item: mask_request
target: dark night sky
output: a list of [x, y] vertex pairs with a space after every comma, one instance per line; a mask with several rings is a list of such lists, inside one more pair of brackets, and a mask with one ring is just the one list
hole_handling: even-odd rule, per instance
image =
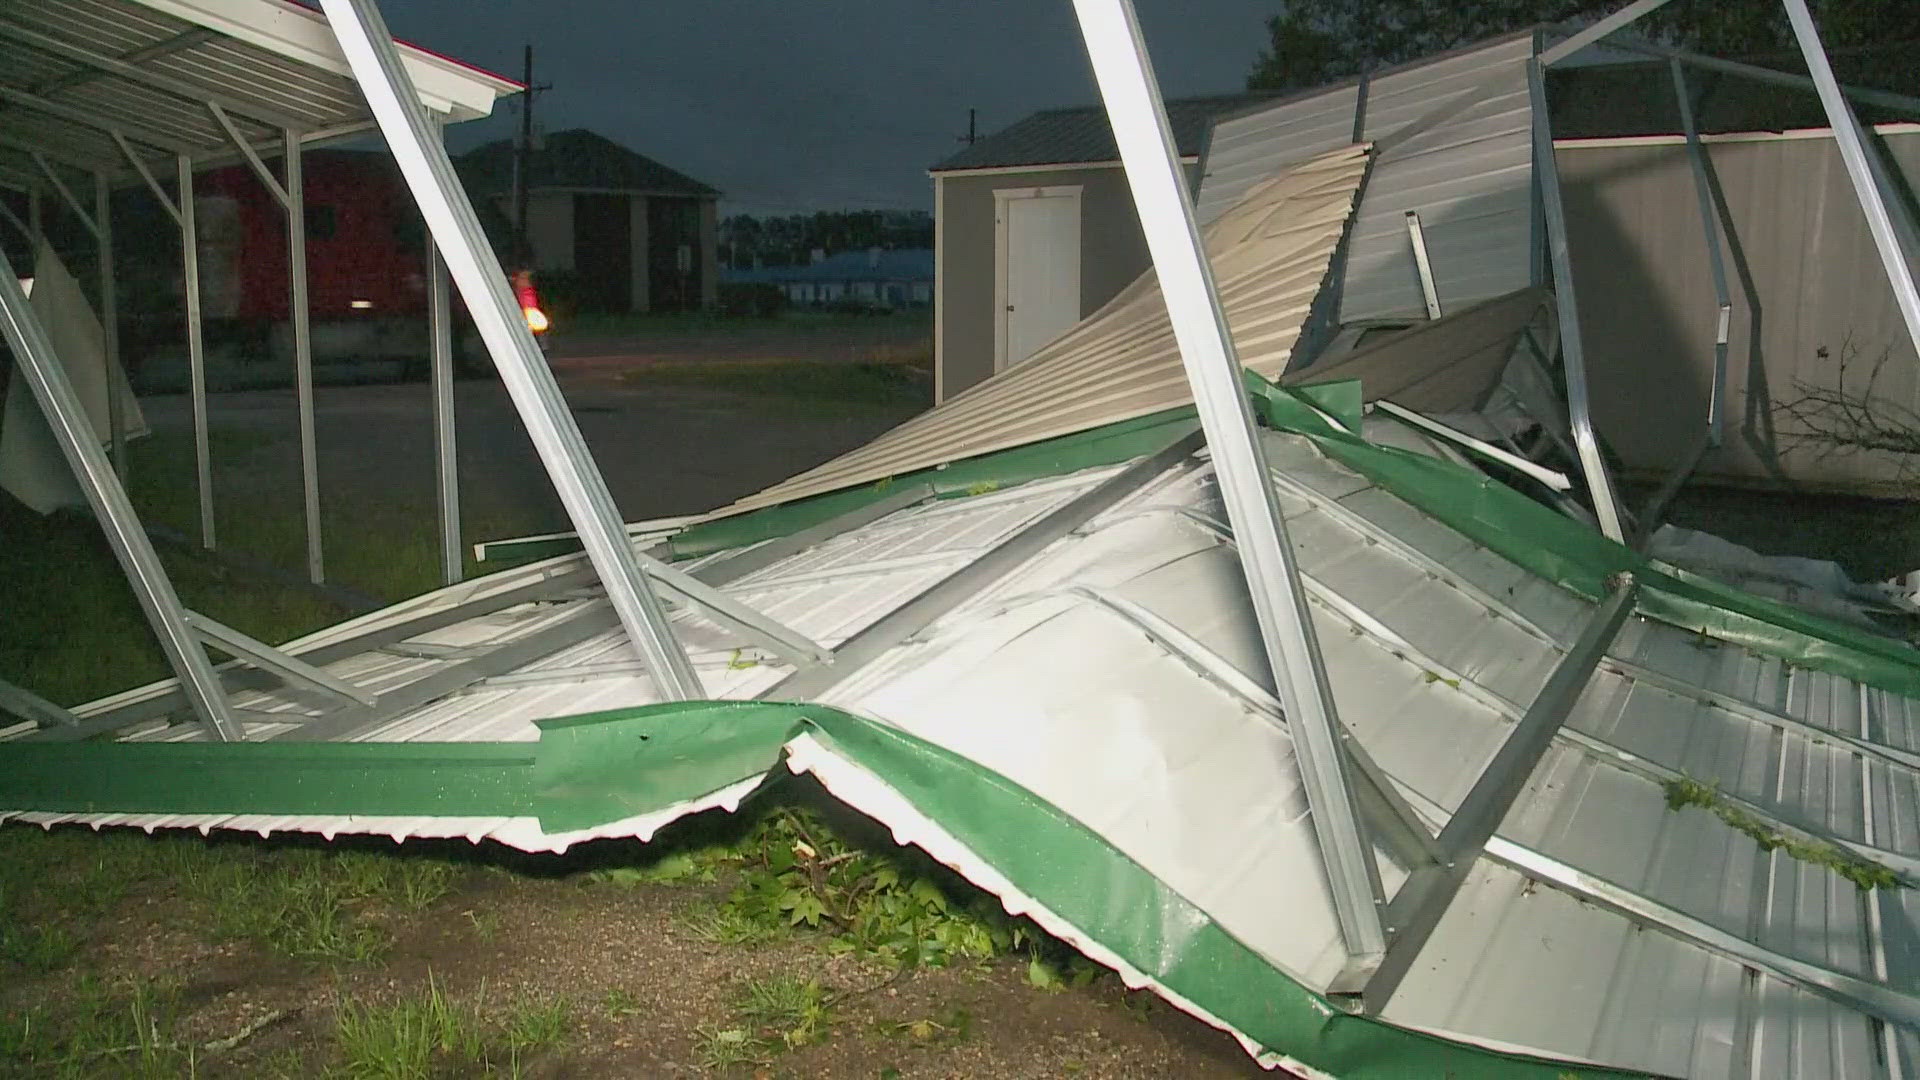
[[[586, 126], [724, 190], [727, 210], [770, 212], [849, 207], [930, 208], [929, 164], [958, 148], [969, 106], [978, 109], [981, 132], [994, 131], [1041, 107], [1092, 103], [1098, 98], [1068, 0], [406, 0], [385, 0], [384, 12], [394, 35], [517, 78], [523, 42], [535, 46], [537, 81], [555, 84], [535, 108], [547, 131]], [[1239, 90], [1261, 44], [1273, 0], [1135, 0], [1156, 68], [1167, 97]], [[455, 151], [509, 133], [518, 106], [507, 100], [491, 118], [449, 129]]]

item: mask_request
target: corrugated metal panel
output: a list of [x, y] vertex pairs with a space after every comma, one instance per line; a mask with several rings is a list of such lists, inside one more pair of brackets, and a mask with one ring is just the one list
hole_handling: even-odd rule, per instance
[[[1394, 70], [1369, 80], [1365, 93], [1363, 139], [1380, 146], [1350, 232], [1340, 311], [1341, 321], [1390, 316], [1426, 316], [1403, 216], [1409, 209], [1420, 212], [1443, 310], [1450, 311], [1531, 285], [1532, 207], [1529, 139], [1531, 119], [1524, 62], [1532, 53], [1531, 35], [1520, 35]], [[1216, 124], [1198, 199], [1198, 213], [1204, 222], [1225, 211], [1258, 176], [1352, 140], [1359, 91], [1347, 85]], [[1394, 140], [1411, 126], [1450, 109], [1454, 111], [1400, 142]]]
[[[1190, 402], [1190, 394], [1156, 279], [1149, 271], [1102, 308], [1028, 359], [852, 452], [720, 510], [725, 516], [1142, 416]], [[1310, 305], [1319, 291], [1366, 165], [1365, 148], [1349, 146], [1280, 172], [1249, 191], [1238, 207], [1209, 226], [1206, 239], [1215, 277], [1243, 364], [1273, 378], [1284, 370]]]
[[[1701, 475], [1742, 480], [1770, 479], [1776, 471], [1795, 481], [1904, 497], [1906, 461], [1899, 455], [1792, 451], [1798, 423], [1778, 409], [1811, 388], [1840, 386], [1840, 362], [1852, 352], [1844, 386], [1862, 393], [1878, 359], [1887, 357], [1874, 391], [1892, 408], [1920, 408], [1920, 367], [1857, 202], [1830, 136], [1794, 137], [1722, 137], [1705, 143], [1732, 226], [1723, 241], [1731, 293], [1726, 445], [1702, 459]], [[1571, 250], [1590, 367], [1595, 423], [1629, 467], [1663, 472], [1690, 449], [1705, 422], [1717, 324], [1717, 304], [1685, 146], [1668, 140], [1596, 141], [1564, 144], [1556, 148], [1568, 202]], [[1882, 142], [1910, 184], [1920, 183], [1920, 134], [1888, 132]]]
[[[297, 4], [258, 0], [212, 12], [133, 0], [10, 0], [0, 7], [0, 86], [42, 97], [50, 106], [12, 96], [0, 111], [0, 132], [81, 165], [131, 179], [133, 172], [99, 127], [121, 129], [133, 142], [204, 158], [226, 158], [235, 152], [204, 106], [209, 99], [226, 103], [238, 128], [249, 141], [276, 140], [283, 126], [308, 135], [371, 126], [372, 117], [342, 60], [329, 69], [327, 54], [339, 55], [314, 12]], [[424, 101], [457, 87], [453, 97], [437, 106], [455, 108], [461, 120], [486, 113], [479, 103], [515, 89], [512, 83], [403, 44], [402, 54], [417, 82], [425, 76], [436, 89], [419, 86]], [[160, 85], [94, 64], [93, 56], [134, 64]], [[323, 44], [291, 44], [274, 34], [320, 34]], [[75, 108], [98, 124], [83, 124], [54, 113]], [[222, 28], [233, 34], [258, 33], [246, 41], [209, 29], [223, 18]]]

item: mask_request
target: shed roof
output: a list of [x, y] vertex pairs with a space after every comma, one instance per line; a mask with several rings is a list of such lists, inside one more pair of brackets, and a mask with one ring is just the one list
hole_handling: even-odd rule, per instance
[[[306, 143], [371, 129], [374, 120], [322, 15], [291, 0], [10, 0], [0, 7], [0, 184], [24, 188], [46, 183], [31, 154], [37, 151], [52, 161], [128, 181], [136, 176], [115, 136], [144, 157], [186, 155], [198, 161], [237, 158], [237, 152], [209, 105], [223, 108], [241, 136], [267, 152], [290, 130]], [[488, 115], [496, 98], [520, 90], [518, 83], [404, 43], [401, 56], [424, 106], [455, 121]]]
[[[930, 171], [941, 172], [1026, 165], [1117, 162], [1119, 156], [1105, 109], [1097, 105], [1044, 110], [1035, 113], [1002, 130], [978, 140], [965, 149], [934, 164]], [[1244, 93], [1187, 98], [1166, 102], [1167, 113], [1178, 148], [1183, 156], [1199, 155], [1212, 122], [1218, 116], [1273, 97], [1271, 93]]]
[[[543, 145], [529, 155], [530, 189], [582, 189], [694, 196], [718, 196], [718, 190], [587, 129], [573, 129], [546, 135]], [[469, 191], [478, 194], [497, 194], [511, 189], [514, 151], [512, 140], [496, 140], [460, 155], [455, 164]]]

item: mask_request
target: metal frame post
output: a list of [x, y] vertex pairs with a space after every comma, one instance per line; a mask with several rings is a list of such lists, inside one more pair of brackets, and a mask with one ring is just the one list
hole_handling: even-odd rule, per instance
[[1441, 318], [1442, 312], [1421, 220], [1417, 211], [1409, 210], [1404, 215], [1426, 310], [1429, 320]]
[[427, 239], [427, 271], [429, 282], [429, 319], [432, 413], [435, 438], [435, 468], [442, 579], [445, 584], [455, 584], [464, 577], [464, 550], [461, 540], [460, 501], [451, 327], [449, 282], [435, 242]]
[[1600, 19], [1540, 53], [1540, 62], [1549, 66], [1629, 25], [1654, 10], [1665, 5], [1670, 0], [1634, 0], [1622, 8]]
[[1587, 375], [1572, 272], [1565, 215], [1545, 97], [1543, 68], [1538, 55], [1527, 60], [1531, 109], [1534, 169], [1547, 227], [1549, 252], [1557, 308], [1570, 418], [1582, 470], [1601, 530], [1607, 537], [1620, 542], [1626, 541], [1617, 497], [1591, 419]]
[[325, 575], [319, 498], [315, 422], [302, 157], [301, 143], [296, 131], [283, 131], [286, 209], [288, 223], [290, 310], [295, 366], [295, 384], [298, 413], [308, 578], [315, 586], [324, 583]]
[[14, 353], [17, 370], [23, 373], [110, 543], [193, 709], [215, 739], [236, 740], [242, 737], [210, 661], [186, 621], [182, 605], [86, 417], [85, 412], [51, 344], [30, 307], [11, 264], [0, 251], [0, 328]]
[[1298, 571], [1247, 400], [1243, 374], [1219, 300], [1157, 84], [1130, 0], [1074, 0], [1074, 7], [1140, 217], [1234, 533], [1274, 683], [1283, 706], [1344, 944], [1350, 957], [1349, 975], [1357, 976], [1377, 964], [1386, 947], [1380, 911], [1384, 901], [1377, 865], [1354, 797], [1340, 728]]
[[193, 167], [190, 157], [181, 154], [177, 159], [177, 212], [181, 233], [183, 281], [192, 419], [195, 445], [196, 481], [202, 547], [209, 552], [216, 549], [217, 541], [210, 453], [209, 414], [201, 289], [200, 285]]
[[124, 482], [127, 471], [124, 408], [119, 386], [120, 358], [117, 309], [118, 303], [110, 204], [110, 187], [105, 173], [95, 172], [93, 176], [95, 233], [97, 242], [100, 308], [104, 370], [104, 391], [106, 398], [111, 459], [117, 473]]
[[1805, 0], [1783, 0], [1790, 24], [1831, 127], [1843, 161], [1912, 342], [1920, 351], [1920, 294], [1906, 250], [1908, 244], [1920, 245], [1915, 229], [1898, 197], [1889, 198], [1884, 189], [1892, 185], [1836, 78]]
[[401, 63], [393, 41], [373, 0], [320, 0], [323, 12], [427, 222], [434, 240], [597, 572], [620, 622], [644, 659], [664, 700], [698, 699], [703, 692], [698, 675], [674, 636], [659, 599], [638, 564], [615, 505], [557, 385], [509, 289], [506, 274], [494, 256], [468, 200]]

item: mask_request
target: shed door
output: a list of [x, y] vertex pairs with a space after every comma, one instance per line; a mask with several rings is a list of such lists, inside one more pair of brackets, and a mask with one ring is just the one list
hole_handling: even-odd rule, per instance
[[996, 370], [1023, 361], [1080, 319], [1080, 192], [1078, 186], [997, 191], [997, 258], [1000, 279]]

